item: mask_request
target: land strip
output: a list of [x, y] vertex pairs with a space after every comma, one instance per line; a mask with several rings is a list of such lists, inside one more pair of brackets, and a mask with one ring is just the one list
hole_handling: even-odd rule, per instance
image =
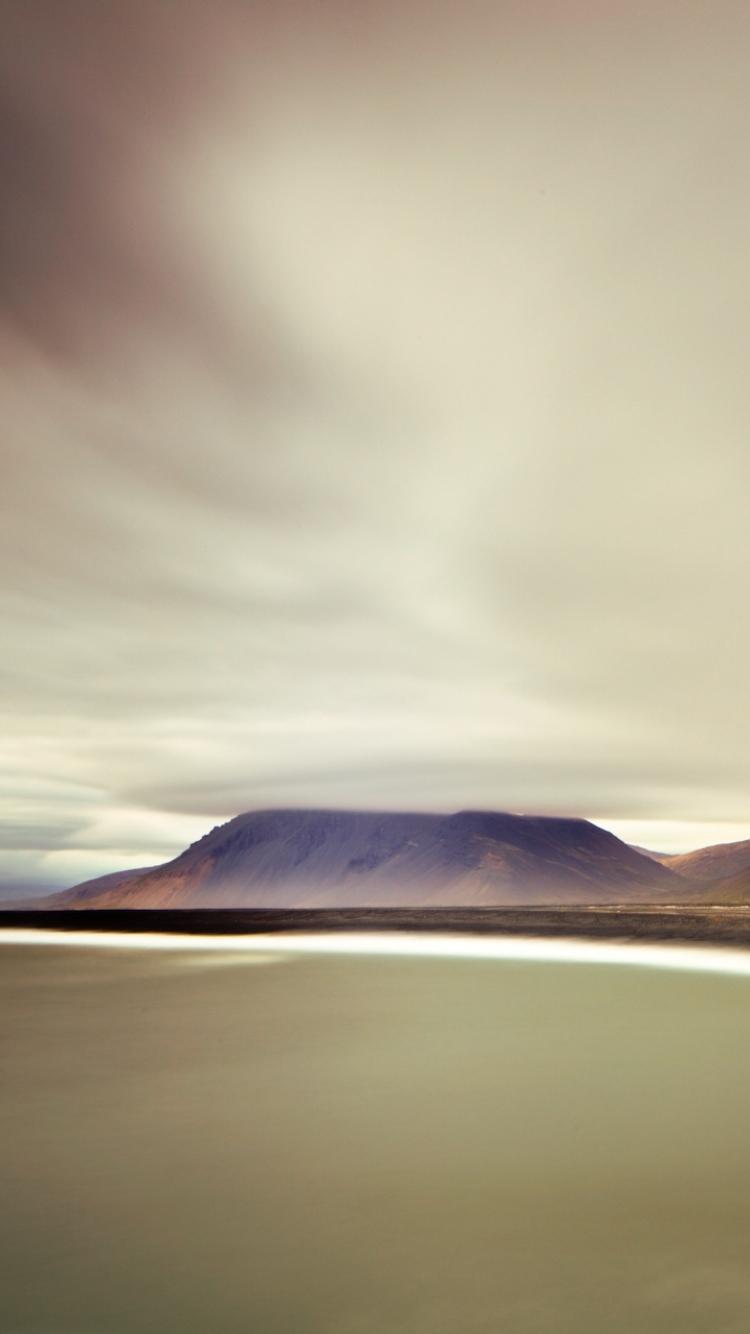
[[288, 932], [434, 931], [454, 933], [559, 937], [663, 942], [667, 941], [750, 947], [750, 906], [627, 905], [621, 906], [537, 906], [526, 908], [407, 908], [162, 910], [158, 909], [38, 910], [21, 909], [0, 911], [0, 927], [131, 932], [153, 932], [230, 935]]

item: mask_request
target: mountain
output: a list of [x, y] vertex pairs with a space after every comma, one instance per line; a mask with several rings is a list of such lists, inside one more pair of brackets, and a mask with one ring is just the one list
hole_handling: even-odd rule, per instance
[[647, 849], [639, 845], [629, 844], [632, 849], [651, 860], [662, 862], [670, 856], [669, 854]]
[[746, 870], [740, 874], [723, 880], [707, 894], [704, 890], [703, 901], [726, 905], [745, 905], [750, 904], [750, 870]]
[[451, 816], [326, 810], [269, 810], [243, 814], [218, 827], [167, 864], [141, 872], [132, 871], [91, 881], [48, 899], [45, 906], [76, 908], [112, 908], [449, 906], [698, 901], [702, 885], [636, 851], [610, 833], [582, 819], [561, 819], [466, 810]]
[[711, 885], [717, 888], [725, 882], [734, 881], [739, 877], [750, 878], [750, 840], [706, 847], [686, 854], [659, 857], [661, 864], [692, 881]]
[[111, 873], [83, 882], [68, 890], [47, 897], [38, 901], [40, 907], [66, 906], [64, 900], [71, 899], [71, 906], [89, 907], [89, 900], [96, 899], [104, 893], [117, 890], [129, 881], [147, 874], [160, 868], [153, 866], [149, 866]]

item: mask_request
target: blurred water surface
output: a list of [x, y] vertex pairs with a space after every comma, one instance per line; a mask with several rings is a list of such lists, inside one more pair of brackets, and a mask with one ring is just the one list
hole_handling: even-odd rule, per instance
[[225, 954], [2, 945], [0, 949], [1, 1096], [0, 1101], [0, 1334], [639, 1334], [747, 1334], [750, 1318], [750, 978], [588, 964], [459, 959]]

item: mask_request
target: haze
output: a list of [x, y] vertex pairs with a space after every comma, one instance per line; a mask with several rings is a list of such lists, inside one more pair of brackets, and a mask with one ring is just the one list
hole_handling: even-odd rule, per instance
[[3, 729], [0, 886], [10, 893], [70, 884], [92, 874], [165, 860], [222, 819], [252, 808], [299, 805], [444, 811], [470, 807], [582, 816], [665, 852], [750, 836], [748, 510], [750, 497], [748, 96], [750, 13], [743, 3], [477, 2], [232, 3], [228, 0], [0, 0], [0, 320], [4, 481], [1, 492]]

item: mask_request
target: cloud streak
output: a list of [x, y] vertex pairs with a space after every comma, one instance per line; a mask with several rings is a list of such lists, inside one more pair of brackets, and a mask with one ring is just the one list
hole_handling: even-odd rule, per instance
[[749, 820], [747, 671], [748, 301], [746, 154], [750, 18], [741, 4], [605, 4], [258, 4], [200, 0], [159, 5], [4, 1], [0, 66], [0, 380], [4, 423], [0, 539], [3, 652], [5, 885], [63, 883], [102, 868], [160, 860], [221, 818], [253, 806], [303, 804], [448, 809], [475, 805], [629, 820], [741, 822]]

